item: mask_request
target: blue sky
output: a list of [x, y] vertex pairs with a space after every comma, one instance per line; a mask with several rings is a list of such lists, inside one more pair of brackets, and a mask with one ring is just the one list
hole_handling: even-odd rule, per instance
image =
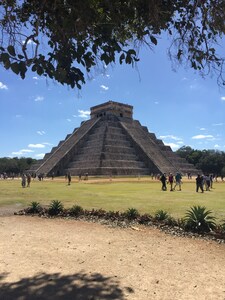
[[0, 157], [32, 157], [37, 159], [41, 158], [62, 140], [85, 120], [89, 119], [90, 107], [112, 100], [134, 106], [134, 119], [138, 120], [166, 144], [170, 145], [172, 149], [176, 150], [184, 145], [190, 146], [195, 149], [212, 149], [225, 151], [225, 89], [218, 87], [216, 77], [208, 77], [204, 79], [192, 70], [188, 70], [181, 66], [174, 71], [167, 55], [167, 42], [162, 40], [154, 50], [144, 49], [140, 51], [140, 61], [137, 65], [137, 68], [133, 68], [129, 65], [116, 65], [93, 71], [90, 77], [80, 91], [66, 87], [30, 72], [24, 80], [0, 66], [0, 118], [1, 122], [0, 139]]

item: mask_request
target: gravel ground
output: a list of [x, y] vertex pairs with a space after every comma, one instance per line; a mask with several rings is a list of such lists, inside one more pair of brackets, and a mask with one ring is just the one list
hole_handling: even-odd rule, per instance
[[154, 299], [166, 300], [187, 299], [225, 300], [225, 245], [209, 240], [180, 237], [176, 235], [169, 235], [155, 228], [135, 225], [127, 228], [112, 227], [80, 220], [53, 219], [25, 216], [13, 216], [10, 208], [0, 209], [0, 299], [7, 300], [48, 299], [52, 300], [71, 299], [99, 299], [135, 299], [139, 300]]

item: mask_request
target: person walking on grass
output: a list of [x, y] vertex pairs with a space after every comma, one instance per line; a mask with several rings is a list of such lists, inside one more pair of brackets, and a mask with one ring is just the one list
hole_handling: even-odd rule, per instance
[[179, 188], [179, 191], [181, 191], [181, 185], [182, 181], [181, 183], [182, 178], [181, 174], [178, 172], [177, 171], [175, 178], [175, 182], [176, 182], [174, 187], [174, 191], [178, 185]]
[[24, 174], [22, 174], [21, 179], [22, 179], [21, 184], [24, 189], [26, 186], [26, 175]]
[[172, 173], [170, 173], [168, 179], [168, 181], [170, 185], [170, 191], [173, 191], [173, 189], [174, 177]]
[[71, 183], [71, 174], [69, 172], [67, 175], [68, 185], [72, 184]]
[[27, 187], [30, 187], [31, 179], [32, 178], [30, 173], [28, 173], [27, 176]]
[[203, 185], [203, 175], [202, 177], [199, 173], [196, 178], [196, 191], [197, 193], [200, 187], [201, 192], [203, 193], [204, 192]]
[[167, 190], [166, 183], [167, 180], [166, 175], [167, 174], [163, 173], [160, 178], [160, 180], [162, 184], [162, 190], [165, 191]]

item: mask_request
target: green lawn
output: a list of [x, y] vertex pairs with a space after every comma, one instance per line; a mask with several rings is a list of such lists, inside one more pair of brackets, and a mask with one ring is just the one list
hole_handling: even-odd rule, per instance
[[183, 217], [187, 209], [194, 205], [206, 206], [206, 208], [212, 210], [214, 215], [220, 220], [225, 219], [225, 182], [214, 183], [214, 187], [210, 192], [200, 193], [195, 193], [195, 185], [194, 181], [184, 181], [181, 191], [170, 192], [170, 191], [161, 192], [161, 185], [159, 181], [152, 180], [148, 178], [142, 178], [139, 180], [136, 178], [119, 180], [113, 178], [111, 182], [109, 179], [102, 180], [92, 179], [85, 181], [78, 182], [77, 178], [72, 178], [72, 183], [69, 187], [63, 178], [59, 179], [55, 178], [54, 180], [32, 181], [30, 188], [22, 188], [20, 179], [8, 180], [0, 180], [0, 207], [7, 206], [11, 206], [21, 208], [28, 206], [31, 201], [37, 201], [43, 205], [47, 205], [53, 200], [60, 200], [67, 207], [77, 204], [87, 209], [95, 208], [101, 208], [107, 210], [124, 211], [128, 208], [136, 208], [141, 213], [148, 213], [152, 214], [159, 209], [167, 210], [174, 218]]

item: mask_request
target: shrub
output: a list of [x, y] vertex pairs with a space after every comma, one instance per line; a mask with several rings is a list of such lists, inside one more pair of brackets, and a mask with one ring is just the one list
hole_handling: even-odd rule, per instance
[[113, 221], [115, 220], [119, 220], [121, 216], [120, 212], [118, 211], [108, 211], [107, 213], [106, 211], [105, 219], [109, 219]]
[[92, 209], [88, 214], [92, 216], [99, 217], [97, 218], [101, 218], [105, 217], [106, 213], [106, 211], [102, 209]]
[[144, 215], [140, 215], [138, 219], [138, 222], [141, 224], [147, 224], [152, 220], [152, 216], [148, 214], [142, 214]]
[[134, 220], [138, 218], [140, 214], [139, 213], [137, 209], [135, 208], [128, 208], [124, 213], [125, 218], [127, 218], [129, 220]]
[[154, 219], [158, 221], [163, 221], [169, 218], [170, 217], [168, 213], [166, 211], [160, 210], [158, 210], [155, 212]]
[[206, 207], [200, 206], [193, 206], [187, 211], [185, 217], [186, 225], [186, 229], [196, 232], [208, 232], [212, 230], [216, 227], [216, 223], [214, 222], [215, 218], [216, 217], [211, 216], [211, 212], [212, 213], [210, 210], [206, 210]]
[[42, 208], [41, 207], [39, 203], [39, 202], [34, 201], [30, 203], [30, 205], [27, 210], [28, 213], [34, 213], [32, 214], [38, 213], [40, 212]]
[[84, 212], [83, 208], [81, 206], [77, 205], [73, 205], [73, 207], [69, 210], [69, 214], [76, 217], [82, 215]]
[[170, 216], [168, 216], [165, 220], [165, 224], [171, 226], [178, 226], [178, 221], [174, 218]]
[[48, 211], [49, 215], [56, 215], [60, 214], [63, 210], [63, 204], [60, 202], [62, 201], [54, 200], [50, 203], [50, 206]]
[[182, 229], [185, 229], [186, 227], [186, 222], [184, 218], [179, 218], [181, 219], [177, 219], [177, 226]]

